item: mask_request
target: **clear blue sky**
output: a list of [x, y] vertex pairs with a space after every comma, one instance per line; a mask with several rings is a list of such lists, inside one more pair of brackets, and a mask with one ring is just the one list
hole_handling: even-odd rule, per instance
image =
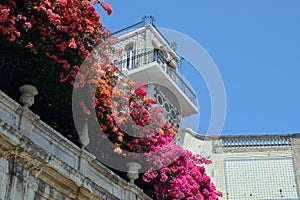
[[[150, 1], [136, 0], [106, 0], [113, 6], [113, 13], [108, 18], [101, 9], [101, 20], [111, 31], [116, 31], [139, 21], [143, 15], [151, 15], [155, 17], [157, 26], [176, 30], [190, 36], [205, 48], [218, 67], [224, 82], [227, 98], [227, 116], [222, 134], [254, 134], [293, 133], [300, 132], [300, 0], [254, 0], [240, 1], [236, 0], [218, 1], [204, 1], [200, 0], [184, 1], [165, 0], [161, 1], [154, 0]], [[210, 120], [210, 106], [208, 93], [204, 83], [195, 83], [191, 81], [192, 86], [197, 85], [201, 90], [197, 90], [201, 112], [200, 124], [198, 132], [205, 133]], [[188, 74], [189, 68], [183, 69], [183, 74]]]

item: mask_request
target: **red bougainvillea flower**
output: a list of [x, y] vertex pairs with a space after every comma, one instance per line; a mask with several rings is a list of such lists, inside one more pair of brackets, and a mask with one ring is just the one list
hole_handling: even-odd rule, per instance
[[[0, 33], [9, 41], [25, 46], [30, 43], [35, 45], [31, 50], [34, 54], [44, 54], [38, 56], [46, 56], [54, 61], [63, 60], [67, 60], [70, 67], [64, 64], [58, 63], [56, 64], [62, 67], [63, 78], [59, 81], [73, 83], [74, 77], [77, 73], [69, 73], [74, 66], [80, 66], [81, 63], [94, 47], [100, 44], [104, 47], [108, 45], [103, 40], [109, 35], [109, 31], [104, 27], [100, 21], [100, 16], [94, 8], [89, 0], [26, 0], [20, 1], [12, 0], [0, 1]], [[92, 3], [99, 3], [108, 14], [111, 14], [112, 10], [110, 5], [99, 0]]]
[[106, 3], [102, 2], [102, 7], [104, 8], [108, 15], [111, 15], [112, 11], [112, 9], [111, 5]]

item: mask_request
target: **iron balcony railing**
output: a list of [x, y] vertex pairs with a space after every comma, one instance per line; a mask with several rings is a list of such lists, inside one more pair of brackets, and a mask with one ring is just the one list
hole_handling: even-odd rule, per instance
[[120, 62], [115, 63], [119, 68], [119, 70], [122, 74], [122, 70], [125, 69], [129, 70], [134, 69], [153, 62], [157, 62], [159, 66], [163, 68], [166, 73], [174, 82], [180, 89], [189, 99], [196, 107], [197, 105], [197, 100], [196, 95], [186, 82], [183, 79], [174, 68], [170, 66], [170, 62], [167, 61], [163, 54], [160, 53], [159, 49], [152, 49], [152, 50], [141, 52], [131, 51], [133, 52], [126, 52], [126, 54], [122, 57]]

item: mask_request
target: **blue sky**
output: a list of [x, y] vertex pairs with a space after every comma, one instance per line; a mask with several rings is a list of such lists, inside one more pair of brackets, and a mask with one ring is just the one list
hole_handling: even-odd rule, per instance
[[[225, 124], [222, 134], [230, 135], [251, 134], [294, 133], [300, 132], [300, 7], [300, 0], [256, 0], [240, 1], [236, 0], [218, 1], [204, 1], [200, 0], [184, 1], [172, 1], [168, 0], [160, 1], [126, 0], [112, 0], [108, 1], [113, 7], [112, 16], [106, 16], [104, 12], [100, 9], [101, 21], [113, 32], [140, 21], [142, 16], [151, 15], [155, 17], [157, 26], [176, 30], [185, 34], [194, 39], [205, 48], [216, 64], [223, 78], [227, 97], [227, 112]], [[191, 83], [197, 91], [201, 111], [200, 124], [197, 132], [206, 133], [210, 120], [210, 99], [204, 82], [200, 79], [195, 78], [196, 82], [191, 79]], [[191, 67], [186, 63], [183, 68], [183, 74], [189, 77], [192, 71]]]

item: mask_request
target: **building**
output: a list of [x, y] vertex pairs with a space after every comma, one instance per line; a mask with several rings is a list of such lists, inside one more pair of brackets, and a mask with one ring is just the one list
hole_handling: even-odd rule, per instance
[[[207, 137], [196, 133], [190, 129], [186, 129], [184, 134], [183, 147], [190, 150], [194, 153], [209, 152], [206, 156], [212, 160], [212, 165], [207, 168], [209, 174], [216, 186], [225, 195], [220, 199], [235, 200], [246, 200], [250, 199], [261, 200], [297, 200], [300, 196], [300, 170], [299, 150], [300, 144], [300, 134], [248, 135], [235, 136]], [[203, 150], [203, 145], [206, 148], [211, 148], [211, 151]]]

